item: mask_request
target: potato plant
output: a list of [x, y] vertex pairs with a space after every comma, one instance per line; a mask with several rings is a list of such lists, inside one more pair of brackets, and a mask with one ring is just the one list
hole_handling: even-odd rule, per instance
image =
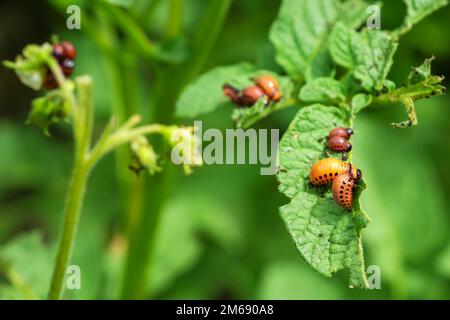
[[[0, 299], [372, 299], [441, 298], [449, 294], [450, 246], [445, 192], [450, 190], [448, 166], [450, 151], [445, 133], [449, 128], [445, 92], [449, 50], [446, 31], [448, 20], [447, 0], [374, 1], [370, 0], [207, 0], [94, 0], [88, 1], [48, 0], [0, 5], [0, 29], [9, 31], [0, 38], [5, 68], [0, 68], [0, 150]], [[275, 160], [274, 140], [278, 141], [278, 165], [271, 164], [269, 176], [254, 170], [256, 160], [240, 166], [227, 162], [204, 161], [203, 168], [173, 166], [171, 154], [178, 148], [173, 136], [185, 136], [184, 146], [197, 143], [191, 124], [198, 120], [218, 134], [263, 127], [258, 136], [259, 156], [265, 144], [261, 133], [271, 130], [270, 161]], [[69, 29], [70, 8], [81, 13], [80, 29]], [[340, 170], [331, 175], [316, 164], [331, 163]], [[345, 138], [328, 141], [331, 130], [349, 135]], [[204, 153], [219, 141], [203, 138]], [[372, 270], [379, 271], [378, 287], [373, 287]], [[381, 12], [380, 29], [373, 22], [376, 14]], [[66, 40], [74, 44], [76, 51], [68, 49]], [[275, 82], [280, 90], [269, 91]]]
[[[5, 65], [14, 70], [24, 84], [36, 90], [42, 89], [47, 77], [54, 77], [56, 81], [56, 87], [48, 91], [44, 97], [37, 98], [33, 101], [28, 122], [40, 125], [48, 136], [50, 125], [62, 122], [69, 122], [72, 128], [75, 146], [73, 167], [64, 212], [64, 220], [61, 230], [61, 237], [48, 298], [53, 299], [59, 299], [63, 291], [64, 278], [70, 259], [76, 236], [77, 226], [81, 210], [87, 183], [90, 173], [99, 160], [107, 154], [123, 145], [130, 144], [139, 170], [145, 168], [152, 174], [161, 170], [158, 164], [158, 156], [146, 136], [154, 134], [159, 134], [163, 136], [168, 144], [172, 145], [176, 142], [172, 138], [175, 133], [187, 137], [182, 143], [193, 144], [195, 139], [191, 129], [157, 124], [137, 126], [142, 118], [138, 115], [131, 116], [123, 125], [119, 125], [114, 115], [101, 135], [94, 144], [92, 134], [94, 121], [93, 116], [92, 79], [88, 76], [80, 76], [71, 81], [63, 73], [63, 68], [55, 57], [55, 45], [45, 43], [41, 45], [30, 45], [24, 48], [22, 55], [18, 56], [15, 62], [6, 61]], [[190, 169], [185, 165], [186, 170]]]
[[[422, 65], [411, 68], [403, 83], [397, 84], [388, 79], [400, 38], [424, 18], [445, 5], [447, 1], [425, 1], [405, 0], [407, 14], [402, 25], [394, 30], [368, 29], [365, 24], [369, 17], [368, 2], [358, 0], [342, 2], [330, 0], [308, 1], [284, 0], [270, 31], [269, 37], [275, 49], [275, 59], [285, 72], [276, 74], [269, 70], [261, 70], [250, 64], [244, 63], [216, 68], [203, 75], [185, 90], [177, 104], [177, 114], [186, 117], [195, 117], [222, 107], [227, 103], [220, 89], [223, 83], [230, 83], [240, 88], [250, 84], [249, 79], [259, 74], [271, 74], [279, 79], [284, 98], [279, 102], [271, 102], [267, 107], [262, 99], [250, 108], [236, 108], [232, 115], [238, 127], [247, 128], [275, 111], [290, 107], [299, 109], [280, 142], [279, 151], [280, 162], [278, 175], [279, 190], [289, 198], [289, 203], [280, 208], [280, 214], [298, 250], [307, 263], [318, 272], [327, 277], [342, 269], [349, 270], [349, 287], [368, 288], [363, 252], [362, 231], [371, 222], [368, 214], [361, 208], [359, 197], [366, 188], [366, 180], [360, 179], [355, 192], [355, 203], [350, 211], [338, 206], [333, 200], [330, 190], [311, 186], [308, 178], [312, 165], [326, 153], [324, 140], [334, 127], [352, 128], [359, 113], [371, 108], [392, 107], [403, 107], [407, 115], [407, 120], [390, 123], [393, 128], [401, 129], [416, 126], [418, 122], [415, 109], [415, 101], [444, 94], [443, 77], [432, 74], [431, 65], [434, 57], [425, 59]], [[357, 163], [364, 173], [364, 164], [353, 158], [350, 152], [349, 161]], [[335, 152], [333, 157], [341, 157]]]

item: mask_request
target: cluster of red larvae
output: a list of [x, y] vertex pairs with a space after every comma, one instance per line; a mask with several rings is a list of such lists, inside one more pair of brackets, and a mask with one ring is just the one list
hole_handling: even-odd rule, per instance
[[[74, 46], [71, 42], [65, 41], [61, 42], [53, 45], [53, 49], [52, 54], [55, 57], [59, 64], [65, 77], [69, 77], [73, 73], [74, 65], [75, 67], [76, 50]], [[57, 88], [58, 86], [57, 82], [53, 74], [48, 70], [46, 77], [44, 81], [44, 87], [49, 90]]]
[[271, 101], [278, 102], [282, 98], [282, 94], [277, 80], [275, 77], [268, 75], [263, 75], [250, 79], [253, 81], [254, 85], [249, 86], [241, 90], [229, 84], [223, 84], [223, 91], [225, 96], [229, 97], [232, 102], [239, 106], [244, 107], [250, 107], [256, 103], [260, 98], [264, 99], [264, 104], [267, 105]]
[[[356, 185], [362, 174], [361, 171], [350, 163], [334, 158], [325, 158], [315, 163], [312, 167], [309, 178], [311, 183], [316, 186], [321, 186], [332, 182], [332, 195], [337, 204], [338, 204], [344, 208], [350, 210], [353, 206], [354, 192]], [[328, 146], [331, 150], [348, 152], [352, 146], [346, 141], [353, 133], [352, 129], [336, 128], [330, 133], [328, 141]], [[344, 148], [346, 142], [350, 147]]]
[[346, 153], [351, 151], [352, 147], [351, 143], [349, 142], [348, 141], [352, 135], [354, 131], [350, 128], [343, 128], [339, 127], [332, 130], [329, 135], [327, 145], [330, 150], [338, 152], [342, 152]]

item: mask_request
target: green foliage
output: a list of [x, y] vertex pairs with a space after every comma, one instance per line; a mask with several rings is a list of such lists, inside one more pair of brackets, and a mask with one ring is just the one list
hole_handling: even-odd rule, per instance
[[436, 267], [437, 271], [441, 273], [443, 275], [448, 279], [450, 279], [450, 244], [449, 244], [439, 257], [436, 263]]
[[393, 63], [393, 57], [397, 48], [397, 45], [388, 34], [380, 31], [366, 31], [359, 35], [357, 42], [359, 46], [355, 50], [358, 52], [357, 57], [357, 64], [354, 73], [355, 77], [361, 81], [364, 88], [369, 91], [373, 89], [376, 91], [380, 91], [383, 87], [384, 83]]
[[348, 69], [354, 69], [357, 64], [357, 58], [358, 52], [354, 49], [357, 49], [357, 45], [356, 41], [358, 38], [357, 33], [351, 29], [347, 27], [342, 23], [337, 23], [334, 28], [330, 36], [329, 47], [330, 53], [333, 59], [337, 64], [342, 66]]
[[342, 24], [337, 24], [332, 34], [330, 41], [330, 51], [333, 58], [336, 63], [349, 69], [354, 74], [355, 78], [361, 81], [363, 88], [369, 91], [373, 90], [378, 91], [382, 89], [393, 62], [393, 57], [397, 49], [397, 45], [388, 33], [383, 31], [369, 30], [359, 33], [351, 29], [346, 27]]
[[276, 49], [276, 57], [278, 62], [293, 79], [305, 79], [308, 81], [318, 77], [326, 77], [332, 75], [332, 69], [331, 60], [326, 48], [329, 34], [334, 24], [340, 21], [345, 25], [351, 28], [359, 26], [367, 16], [365, 9], [367, 6], [364, 1], [352, 1], [345, 3], [332, 0], [304, 1], [286, 0], [282, 3], [280, 11], [277, 18], [274, 23], [270, 32], [270, 38]]
[[318, 275], [307, 269], [296, 261], [286, 261], [277, 261], [270, 264], [265, 268], [262, 281], [258, 291], [258, 299], [301, 299], [303, 300], [328, 299], [332, 300], [339, 299], [343, 293], [338, 286], [334, 286]]
[[[139, 246], [146, 250], [153, 246], [148, 280], [135, 264], [129, 270], [145, 289], [145, 298], [182, 299], [445, 299], [449, 299], [450, 255], [448, 222], [449, 158], [450, 149], [445, 132], [449, 130], [448, 97], [417, 101], [430, 95], [443, 93], [442, 80], [430, 73], [426, 63], [408, 81], [407, 70], [432, 54], [438, 55], [435, 73], [440, 75], [448, 63], [449, 47], [445, 38], [448, 10], [428, 19], [422, 19], [445, 1], [408, 1], [409, 13], [402, 28], [387, 33], [384, 25], [401, 25], [404, 6], [400, 1], [385, 1], [387, 9], [382, 11], [382, 29], [396, 41], [420, 19], [422, 23], [412, 30], [411, 36], [403, 38], [393, 65], [379, 92], [365, 89], [355, 74], [357, 52], [350, 51], [367, 40], [359, 28], [368, 7], [363, 1], [339, 1], [342, 8], [327, 30], [319, 54], [304, 71], [296, 61], [306, 55], [293, 50], [285, 55], [282, 41], [274, 47], [267, 39], [269, 28], [268, 20], [278, 8], [278, 1], [247, 0], [234, 2], [223, 33], [207, 60], [206, 71], [214, 72], [219, 64], [250, 60], [248, 75], [258, 70], [276, 75], [282, 86], [283, 100], [265, 106], [258, 103], [251, 108], [234, 108], [231, 116], [239, 127], [247, 127], [283, 108], [292, 107], [265, 120], [263, 126], [279, 128], [283, 132], [293, 120], [308, 116], [315, 126], [303, 119], [298, 129], [306, 128], [301, 141], [290, 140], [290, 128], [281, 142], [289, 151], [280, 155], [284, 162], [296, 164], [279, 173], [283, 194], [277, 193], [273, 177], [260, 177], [255, 166], [207, 166], [188, 179], [178, 176], [137, 177], [128, 170], [129, 150], [124, 147], [125, 161], [106, 157], [92, 174], [71, 264], [79, 265], [82, 270], [82, 290], [65, 291], [65, 299], [118, 299], [128, 250], [134, 247], [121, 230], [128, 219], [142, 225], [139, 217], [152, 216], [158, 226], [155, 239]], [[196, 75], [185, 70], [202, 69], [197, 63], [173, 64], [190, 54], [193, 44], [183, 45], [183, 35], [172, 38], [173, 3], [183, 3], [179, 21], [188, 36], [201, 29], [203, 34], [216, 33], [198, 20], [208, 9], [198, 1], [134, 1], [110, 0], [127, 5], [108, 11], [108, 1], [76, 1], [83, 9], [83, 32], [75, 33], [62, 30], [61, 39], [69, 39], [78, 46], [76, 74], [93, 74], [96, 124], [105, 125], [112, 109], [125, 121], [126, 116], [140, 110], [145, 117], [169, 123], [172, 105], [183, 85], [185, 106], [178, 101], [177, 112], [181, 116], [201, 116], [205, 127], [228, 128], [232, 106], [221, 90], [224, 81], [243, 86], [251, 84], [247, 74], [225, 76], [212, 87], [207, 84], [186, 94], [194, 84], [182, 80]], [[0, 239], [10, 261], [26, 261], [24, 272], [8, 271], [0, 249], [0, 295], [1, 299], [44, 298], [45, 291], [27, 283], [34, 270], [25, 270], [28, 265], [39, 265], [45, 246], [40, 238], [29, 245], [13, 246], [29, 229], [38, 230], [47, 243], [54, 244], [60, 222], [73, 146], [66, 131], [67, 126], [51, 131], [56, 139], [48, 139], [16, 118], [26, 110], [21, 91], [0, 80], [2, 120], [0, 126]], [[365, 181], [358, 186], [357, 196], [373, 220], [367, 228], [367, 216], [360, 213], [359, 201], [352, 211], [343, 211], [333, 203], [327, 187], [313, 188], [307, 184], [308, 165], [325, 156], [325, 137], [335, 124], [354, 127], [352, 160], [361, 170], [370, 188], [364, 193]], [[331, 1], [290, 1], [291, 13], [285, 28], [314, 27], [294, 34], [276, 35], [297, 41], [296, 49], [305, 48], [322, 16], [313, 12], [319, 4], [326, 4], [325, 13], [334, 8]], [[363, 283], [361, 250], [353, 244], [361, 239], [363, 234], [367, 265], [377, 264], [382, 270], [382, 290], [351, 290], [346, 288], [349, 273], [357, 284]], [[422, 125], [409, 130], [393, 130], [385, 124], [401, 116], [402, 104], [410, 104], [412, 99]], [[316, 232], [327, 231], [325, 220], [337, 228], [348, 249], [343, 255], [333, 230], [324, 238], [334, 242], [333, 250], [322, 243]], [[64, 21], [69, 0], [49, 0], [52, 5], [56, 4]], [[162, 213], [153, 208], [154, 202], [142, 203], [150, 196], [165, 203]], [[312, 259], [311, 248], [316, 248], [321, 257], [331, 257], [333, 263]], [[196, 51], [211, 45], [196, 36]], [[308, 263], [302, 263], [292, 241], [297, 244]], [[379, 75], [382, 64], [364, 76]], [[171, 180], [173, 189], [167, 197], [166, 180]], [[281, 203], [285, 222], [275, 213]], [[341, 270], [332, 279], [323, 278], [334, 272], [334, 267]], [[8, 42], [4, 52], [15, 50], [13, 42]], [[47, 120], [43, 106], [37, 120]], [[21, 259], [13, 258], [12, 249], [23, 255]], [[305, 102], [300, 95], [306, 91], [311, 98]], [[145, 189], [146, 179], [158, 182]], [[29, 21], [28, 11], [21, 11], [24, 21]], [[102, 136], [101, 131], [94, 128], [93, 137]], [[302, 158], [302, 149], [314, 158]], [[137, 253], [137, 266], [145, 262]], [[298, 203], [293, 200], [303, 198], [312, 201]], [[150, 224], [141, 230], [151, 234]], [[119, 167], [119, 180], [112, 174]], [[317, 111], [321, 120], [314, 123]], [[113, 125], [108, 135], [118, 128]], [[326, 77], [314, 78], [324, 72]], [[325, 86], [317, 85], [322, 78]], [[321, 70], [320, 61], [326, 62]]]
[[260, 70], [248, 63], [240, 63], [240, 64], [216, 68], [204, 74], [186, 88], [177, 101], [176, 108], [176, 115], [180, 117], [186, 117], [193, 118], [213, 111], [217, 109], [231, 105], [229, 98], [224, 96], [222, 88], [225, 83], [232, 85], [238, 89], [242, 89], [247, 86], [252, 84], [251, 78], [255, 77], [262, 74], [270, 74], [277, 78], [281, 89], [284, 95], [281, 103], [274, 103], [272, 102], [267, 105], [261, 100], [256, 103], [251, 108], [240, 108], [235, 106], [232, 117], [235, 122], [237, 127], [241, 127], [245, 128], [250, 126], [261, 118], [284, 106], [292, 103], [293, 96], [295, 92], [293, 83], [289, 78], [280, 76], [266, 70]]
[[[281, 89], [287, 93], [291, 91], [291, 84], [287, 78], [279, 76], [267, 70], [260, 70], [248, 63], [240, 63], [240, 64], [216, 68], [204, 74], [186, 88], [177, 101], [176, 108], [176, 115], [180, 117], [187, 117], [192, 118], [213, 111], [230, 103], [229, 98], [225, 97], [223, 93], [222, 86], [226, 83], [240, 89], [252, 84], [251, 78], [263, 74], [270, 74], [275, 76], [279, 80]], [[262, 104], [249, 111], [246, 110], [241, 113], [250, 115], [244, 116], [237, 112], [234, 116], [235, 120], [252, 116], [250, 114], [260, 114], [264, 110], [264, 105]]]
[[434, 57], [428, 59], [427, 58], [421, 66], [412, 68], [404, 87], [398, 88], [376, 98], [374, 103], [383, 104], [391, 104], [400, 103], [404, 105], [408, 115], [408, 120], [398, 123], [391, 124], [396, 128], [404, 128], [417, 125], [417, 120], [414, 102], [417, 100], [437, 95], [442, 95], [446, 93], [446, 88], [441, 84], [444, 79], [442, 76], [436, 76], [431, 74], [431, 63], [434, 59]]
[[148, 169], [150, 176], [162, 170], [158, 165], [157, 161], [158, 157], [152, 145], [148, 142], [147, 138], [143, 136], [139, 136], [131, 142], [131, 151], [133, 152], [135, 163], [134, 169], [137, 170], [137, 174], [143, 167]]
[[68, 119], [69, 108], [68, 108], [67, 104], [61, 96], [55, 95], [49, 95], [37, 98], [33, 100], [32, 105], [32, 109], [29, 114], [28, 118], [27, 123], [36, 125], [42, 129], [46, 135], [50, 135], [49, 131], [49, 127], [54, 124], [57, 124]]
[[351, 103], [352, 112], [356, 114], [366, 107], [370, 106], [370, 105], [372, 102], [372, 97], [373, 96], [361, 93], [354, 96], [353, 97]]
[[407, 15], [404, 21], [404, 27], [409, 29], [410, 28], [438, 9], [448, 4], [448, 0], [403, 0], [406, 4], [407, 8]]
[[[87, 75], [77, 77], [73, 82], [64, 75], [62, 67], [51, 54], [51, 47], [47, 42], [42, 45], [29, 45], [22, 51], [25, 59], [19, 58], [16, 63], [4, 62], [7, 66], [15, 69], [20, 77], [20, 72], [31, 74], [45, 70], [45, 75], [50, 74], [57, 80], [58, 88], [51, 90], [45, 97], [34, 100], [32, 109], [29, 114], [28, 122], [35, 123], [43, 128], [46, 135], [50, 125], [66, 118], [70, 119], [75, 145], [74, 161], [64, 212], [64, 218], [59, 246], [48, 295], [48, 299], [60, 299], [63, 293], [65, 273], [70, 261], [75, 240], [79, 217], [84, 199], [87, 184], [90, 173], [99, 160], [108, 153], [126, 144], [132, 143], [132, 150], [139, 165], [147, 167], [151, 175], [160, 169], [156, 164], [157, 156], [144, 135], [157, 134], [172, 137], [172, 133], [179, 131], [178, 137], [182, 136], [182, 143], [190, 145], [194, 143], [193, 128], [181, 128], [156, 124], [137, 127], [142, 118], [138, 115], [133, 115], [117, 129], [115, 117], [112, 118], [95, 145], [91, 146], [94, 121], [94, 113], [92, 83], [92, 78]], [[190, 166], [184, 165], [185, 172], [190, 172]], [[27, 85], [28, 83], [22, 80]]]
[[[340, 269], [350, 270], [350, 286], [363, 288], [367, 287], [360, 232], [368, 225], [369, 218], [361, 208], [359, 198], [366, 185], [362, 179], [356, 191], [354, 207], [350, 213], [337, 205], [326, 188], [312, 188], [308, 182], [309, 171], [314, 162], [325, 156], [325, 140], [329, 132], [336, 126], [352, 127], [355, 115], [370, 106], [403, 104], [407, 108], [409, 120], [393, 125], [398, 128], [404, 128], [417, 123], [414, 105], [414, 100], [445, 93], [441, 83], [444, 78], [431, 75], [431, 58], [418, 68], [414, 68], [404, 86], [398, 88], [394, 82], [388, 79], [398, 45], [395, 32], [375, 30], [357, 30], [367, 16], [367, 4], [362, 1], [351, 1], [343, 2], [330, 0], [304, 1], [284, 0], [270, 31], [270, 39], [274, 46], [276, 60], [289, 76], [291, 85], [281, 89], [286, 96], [280, 103], [272, 103], [266, 106], [260, 101], [250, 108], [235, 111], [232, 116], [238, 127], [247, 127], [274, 111], [293, 105], [298, 106], [316, 103], [302, 108], [291, 123], [280, 144], [279, 190], [291, 198], [291, 202], [281, 208], [281, 214], [288, 230], [305, 260], [316, 270], [328, 277]], [[217, 108], [223, 98], [219, 91], [222, 84], [232, 81], [238, 77], [224, 68], [218, 68], [201, 77], [196, 83], [185, 91], [178, 105], [181, 114], [192, 116]], [[407, 21], [418, 21], [433, 11], [424, 2], [420, 5], [410, 3]], [[334, 78], [343, 67], [345, 72], [339, 80]], [[211, 98], [203, 97], [202, 92], [214, 92]], [[199, 108], [192, 112], [189, 101]]]
[[326, 104], [337, 104], [345, 102], [346, 96], [347, 95], [345, 86], [340, 82], [334, 79], [330, 78], [317, 78], [303, 86], [300, 92], [299, 99], [305, 102], [314, 102]]
[[250, 77], [255, 75], [255, 67], [248, 63], [240, 63], [242, 64], [216, 68], [205, 74], [188, 86], [184, 91], [178, 100], [176, 106], [176, 115], [182, 117], [194, 117], [214, 110], [226, 102], [228, 102], [227, 98], [223, 95], [222, 89], [223, 83], [228, 83], [237, 87], [250, 83]]
[[309, 188], [309, 175], [311, 166], [320, 156], [324, 154], [325, 139], [331, 130], [337, 126], [348, 127], [349, 123], [346, 119], [345, 112], [341, 109], [334, 107], [328, 107], [319, 104], [306, 107], [300, 110], [292, 121], [288, 129], [280, 142], [279, 150], [280, 158], [280, 167], [278, 177], [280, 183], [279, 190], [286, 195], [291, 198], [300, 192], [304, 191]]
[[215, 201], [208, 200], [204, 198], [200, 199], [193, 193], [185, 192], [177, 197], [164, 212], [160, 231], [157, 236], [157, 240], [158, 246], [155, 253], [155, 266], [152, 271], [151, 278], [154, 282], [153, 290], [157, 293], [161, 293], [165, 290], [182, 274], [197, 264], [201, 257], [205, 249], [205, 244], [202, 238], [206, 238], [222, 247], [233, 247], [240, 237], [237, 222], [229, 217], [228, 213]]
[[125, 7], [129, 7], [133, 2], [133, 0], [101, 0], [107, 2], [111, 4], [120, 6]]
[[0, 297], [3, 299], [43, 299], [47, 293], [51, 272], [51, 261], [52, 255], [49, 250], [43, 243], [41, 235], [35, 231], [24, 235], [18, 236], [0, 249], [0, 273], [7, 277], [10, 282], [10, 286], [14, 287], [14, 290], [2, 287], [0, 287]]
[[286, 224], [287, 228], [295, 242], [298, 249], [307, 263], [320, 273], [328, 277], [342, 269], [348, 269], [350, 273], [349, 287], [364, 288], [368, 287], [365, 271], [361, 241], [354, 218], [344, 209], [338, 206], [332, 198], [325, 198], [306, 192], [299, 192], [288, 205], [280, 208], [280, 213]]
[[37, 91], [41, 89], [44, 80], [47, 73], [47, 67], [46, 63], [51, 59], [52, 46], [48, 43], [44, 43], [43, 45], [27, 45], [23, 50], [22, 55], [20, 55], [16, 58], [15, 62], [5, 61], [4, 65], [9, 68], [14, 69], [17, 75], [23, 84]]
[[349, 126], [345, 112], [337, 108], [320, 105], [314, 105], [304, 108], [299, 112], [291, 123], [280, 144], [280, 172], [278, 176], [280, 184], [279, 189], [292, 199], [290, 203], [280, 209], [281, 215], [300, 252], [307, 262], [316, 270], [326, 276], [330, 276], [341, 269], [350, 269], [350, 286], [362, 288], [367, 287], [360, 235], [360, 231], [368, 222], [365, 214], [356, 205], [352, 215], [346, 210], [338, 206], [332, 198], [330, 192], [325, 192], [309, 185], [309, 176], [311, 165], [323, 156], [324, 146], [324, 139], [335, 126]]

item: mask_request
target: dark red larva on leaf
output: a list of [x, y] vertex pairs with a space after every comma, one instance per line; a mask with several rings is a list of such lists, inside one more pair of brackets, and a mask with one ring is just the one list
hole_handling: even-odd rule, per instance
[[347, 128], [337, 127], [330, 132], [329, 137], [330, 138], [332, 137], [337, 136], [341, 137], [345, 139], [349, 139], [353, 134], [353, 129], [349, 128]]
[[239, 93], [240, 95], [239, 89], [236, 88], [228, 84], [224, 84], [223, 87], [223, 92], [225, 96], [229, 97], [231, 101], [237, 105], [239, 105], [241, 104], [240, 97]]
[[63, 73], [66, 77], [68, 77], [73, 73], [74, 65], [75, 65], [73, 60], [69, 59], [65, 59], [62, 63], [61, 66]]
[[[65, 77], [69, 77], [73, 72], [75, 64], [74, 61], [77, 55], [75, 47], [71, 42], [67, 41], [63, 41], [53, 45], [52, 55], [55, 57], [58, 62]], [[47, 89], [52, 90], [58, 87], [58, 83], [53, 75], [49, 69], [42, 85]]]
[[259, 99], [264, 97], [265, 103], [267, 103], [267, 97], [266, 97], [264, 92], [260, 87], [256, 86], [248, 86], [242, 90], [240, 97], [241, 104], [244, 106], [251, 106], [255, 104]]
[[62, 61], [65, 57], [64, 50], [63, 46], [60, 44], [55, 44], [54, 46], [53, 44], [53, 49], [52, 53], [54, 57], [58, 60], [58, 62]]
[[48, 72], [48, 73], [44, 80], [43, 84], [46, 89], [48, 90], [52, 90], [57, 88], [58, 86], [57, 82], [53, 74], [49, 71]]
[[63, 47], [64, 53], [64, 57], [70, 59], [74, 60], [75, 59], [77, 54], [75, 46], [70, 42], [68, 41], [64, 41], [59, 44]]
[[267, 105], [269, 101], [273, 101], [277, 102], [281, 99], [282, 95], [277, 79], [275, 77], [268, 75], [262, 75], [251, 79], [254, 83], [254, 85], [248, 86], [241, 90], [238, 89], [228, 84], [223, 84], [223, 91], [225, 96], [229, 97], [232, 102], [237, 105], [246, 107], [253, 106], [259, 99], [263, 98], [264, 104]]
[[268, 101], [268, 98], [260, 87], [253, 85], [254, 86], [249, 86], [245, 88], [241, 91], [233, 86], [228, 84], [224, 84], [222, 88], [223, 88], [223, 92], [225, 96], [229, 97], [232, 102], [238, 106], [249, 107], [255, 104], [259, 99], [263, 98], [266, 105]]
[[67, 41], [64, 41], [53, 45], [53, 49], [52, 53], [55, 58], [60, 62], [61, 62], [66, 59], [70, 59], [73, 60], [75, 59], [77, 54], [76, 51], [75, 47], [71, 42]]
[[328, 139], [328, 141], [327, 145], [329, 149], [338, 152], [350, 152], [352, 148], [352, 146], [350, 142], [349, 142], [344, 138], [340, 136], [333, 136]]

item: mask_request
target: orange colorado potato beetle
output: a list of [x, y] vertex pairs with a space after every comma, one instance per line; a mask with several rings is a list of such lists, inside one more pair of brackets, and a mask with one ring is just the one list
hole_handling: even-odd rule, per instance
[[277, 102], [281, 99], [282, 96], [277, 79], [275, 77], [268, 75], [262, 75], [251, 79], [255, 84], [256, 85], [261, 88], [268, 97], [271, 100]]
[[351, 172], [352, 176], [356, 177], [360, 175], [360, 171], [350, 164], [341, 160], [333, 158], [325, 158], [317, 162], [312, 166], [309, 178], [312, 185], [319, 186], [324, 185], [332, 181], [337, 177], [342, 174]]
[[341, 174], [334, 179], [332, 186], [332, 193], [333, 197], [337, 204], [341, 206], [346, 209], [351, 209], [353, 206], [354, 191], [356, 184], [357, 180], [361, 178], [361, 173], [358, 169], [356, 177], [353, 174], [351, 169], [349, 172]]

